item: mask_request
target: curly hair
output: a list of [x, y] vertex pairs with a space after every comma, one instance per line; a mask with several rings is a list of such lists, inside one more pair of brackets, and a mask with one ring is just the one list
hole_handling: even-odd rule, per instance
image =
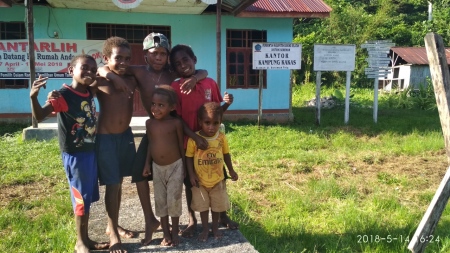
[[123, 47], [131, 50], [130, 46], [127, 40], [123, 38], [119, 37], [109, 37], [104, 43], [103, 47], [102, 52], [104, 56], [109, 57], [112, 55], [112, 49], [116, 47]]
[[201, 119], [202, 121], [204, 116], [211, 113], [214, 116], [212, 117], [219, 116], [221, 122], [222, 120], [223, 113], [223, 109], [220, 104], [221, 103], [213, 102], [208, 102], [204, 104], [198, 109], [197, 117], [200, 122]]
[[71, 67], [75, 67], [79, 60], [82, 59], [87, 59], [92, 60], [95, 64], [96, 62], [96, 61], [91, 55], [83, 54], [79, 54], [81, 55], [77, 55], [72, 58], [70, 64]]
[[169, 99], [168, 100], [169, 105], [176, 105], [178, 100], [177, 94], [176, 93], [174, 89], [169, 85], [157, 85], [153, 93], [154, 96], [156, 94], [165, 96]]

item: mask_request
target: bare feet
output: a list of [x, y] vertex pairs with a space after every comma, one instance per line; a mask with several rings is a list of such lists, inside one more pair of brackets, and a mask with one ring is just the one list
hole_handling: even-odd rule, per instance
[[154, 223], [147, 225], [146, 224], [145, 234], [145, 238], [141, 240], [141, 243], [146, 246], [147, 245], [149, 245], [151, 243], [153, 234], [160, 226], [160, 222], [156, 222], [158, 223]]
[[197, 240], [201, 242], [206, 242], [208, 238], [209, 232], [209, 230], [203, 230], [200, 235], [199, 235]]
[[88, 247], [82, 243], [81, 242], [79, 243], [77, 242], [75, 246], [75, 251], [73, 252], [78, 253], [89, 253], [90, 251]]
[[164, 239], [162, 240], [160, 245], [162, 246], [169, 247], [167, 246], [172, 246], [172, 242], [171, 239], [166, 238], [162, 238]]
[[194, 236], [194, 234], [197, 224], [195, 223], [191, 224], [189, 224], [184, 230], [180, 230], [179, 234], [183, 237], [186, 238], [190, 238]]
[[239, 229], [239, 224], [237, 222], [233, 221], [226, 215], [221, 214], [221, 216], [219, 222], [222, 226], [229, 228], [227, 229], [234, 230]]
[[223, 235], [218, 228], [213, 228], [212, 230], [214, 237], [216, 240], [220, 239]]
[[178, 231], [171, 231], [172, 242], [172, 246], [176, 247], [177, 246], [179, 245], [180, 241], [180, 239], [178, 235]]
[[109, 248], [109, 243], [105, 242], [100, 243], [89, 239], [89, 241], [88, 246], [90, 250], [100, 250]]
[[113, 244], [109, 249], [109, 252], [112, 253], [126, 253], [128, 252], [124, 249], [123, 248], [121, 243], [115, 243], [117, 244]]
[[[120, 226], [118, 226], [117, 229], [120, 236], [120, 237], [128, 239], [133, 238], [134, 238], [138, 235], [137, 233], [130, 230], [125, 229]], [[108, 236], [110, 233], [109, 228], [107, 228], [105, 232]]]

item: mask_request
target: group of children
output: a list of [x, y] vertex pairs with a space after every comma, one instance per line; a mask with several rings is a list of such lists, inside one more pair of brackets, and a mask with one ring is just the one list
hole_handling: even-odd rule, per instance
[[[195, 211], [200, 212], [203, 229], [198, 239], [205, 242], [209, 236], [208, 220], [209, 208], [212, 213], [212, 230], [215, 238], [222, 237], [217, 225], [223, 223], [232, 229], [239, 227], [225, 215], [229, 205], [225, 181], [225, 164], [232, 179], [237, 180], [238, 176], [233, 168], [225, 135], [219, 131], [223, 113], [233, 102], [233, 96], [225, 92], [223, 99], [215, 81], [207, 77], [207, 71], [194, 69], [197, 59], [190, 47], [186, 45], [177, 45], [171, 50], [167, 37], [158, 33], [151, 33], [144, 39], [143, 46], [146, 66], [130, 66], [131, 50], [127, 40], [117, 37], [111, 37], [105, 41], [103, 51], [105, 66], [97, 69], [96, 61], [90, 55], [80, 55], [73, 58], [67, 71], [72, 77], [72, 84], [63, 86], [58, 92], [50, 92], [48, 101], [41, 107], [37, 99], [40, 87], [44, 87], [48, 79], [40, 77], [33, 83], [30, 94], [33, 113], [39, 122], [53, 111], [57, 113], [60, 149], [70, 189], [77, 230], [76, 252], [88, 252], [92, 249], [109, 248], [109, 252], [126, 253], [122, 246], [120, 237], [134, 237], [135, 233], [119, 226], [118, 221], [123, 177], [130, 176], [136, 185], [145, 220], [145, 236], [142, 242], [145, 246], [151, 242], [153, 234], [161, 224], [163, 232], [162, 246], [175, 246], [179, 244], [179, 233], [186, 237], [192, 237], [196, 224]], [[89, 204], [99, 200], [98, 181], [105, 186], [105, 203], [108, 219], [107, 233], [110, 239], [109, 243], [93, 242], [88, 235]], [[133, 91], [139, 89], [142, 102], [150, 118], [146, 123], [146, 133], [136, 153], [133, 135], [129, 125], [133, 111]], [[184, 181], [189, 214], [189, 226], [180, 233], [178, 225], [181, 214], [181, 200]], [[148, 181], [152, 178], [154, 183], [155, 215], [151, 207]], [[100, 112], [97, 119], [94, 96], [99, 100]], [[160, 217], [160, 223], [155, 216]]]

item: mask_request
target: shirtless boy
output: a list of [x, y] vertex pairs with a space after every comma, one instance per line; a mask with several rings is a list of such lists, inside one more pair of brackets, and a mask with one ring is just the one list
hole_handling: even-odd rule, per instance
[[[100, 107], [96, 152], [98, 161], [100, 185], [106, 185], [105, 192], [105, 204], [108, 217], [108, 226], [107, 231], [110, 237], [110, 252], [117, 253], [122, 253], [127, 252], [123, 249], [118, 229], [118, 221], [121, 198], [123, 177], [127, 176], [131, 176], [131, 167], [135, 154], [135, 148], [134, 137], [129, 125], [131, 120], [133, 109], [133, 98], [115, 89], [111, 82], [103, 78], [98, 78], [97, 95]], [[131, 50], [129, 44], [125, 39], [118, 37], [111, 37], [105, 41], [103, 48], [104, 61], [109, 68], [124, 81], [129, 89], [134, 90], [137, 84], [134, 77], [125, 75], [128, 66], [131, 58]]]
[[[142, 104], [150, 117], [154, 117], [151, 112], [152, 96], [155, 86], [163, 84], [170, 84], [176, 78], [176, 74], [170, 71], [168, 60], [169, 53], [171, 49], [168, 39], [163, 34], [157, 33], [151, 33], [143, 41], [144, 58], [147, 64], [142, 66], [128, 66], [127, 71], [137, 79], [137, 87], [140, 93]], [[160, 225], [152, 210], [150, 198], [150, 191], [148, 181], [151, 180], [151, 175], [148, 177], [142, 177], [142, 170], [144, 166], [147, 153], [148, 141], [148, 137], [144, 135], [138, 148], [133, 166], [132, 182], [136, 183], [137, 190], [144, 214], [145, 224], [145, 238], [141, 241], [143, 245], [147, 245], [151, 242], [153, 234]], [[115, 72], [111, 72], [106, 65], [98, 69], [98, 74], [105, 77], [113, 82], [118, 91], [122, 91], [131, 97], [135, 89], [130, 86], [119, 76]], [[181, 86], [182, 92], [188, 94], [198, 81], [207, 77], [207, 71], [203, 70], [199, 70], [189, 78], [185, 78]], [[183, 128], [187, 135], [195, 138], [201, 148], [207, 148], [207, 142], [200, 138], [187, 127]]]
[[[173, 89], [168, 85], [161, 85], [153, 92], [152, 107], [152, 111], [153, 119], [148, 119], [146, 122], [147, 135], [150, 143], [148, 150], [147, 160], [142, 173], [145, 177], [153, 174], [153, 179], [155, 202], [155, 214], [160, 217], [163, 231], [163, 237], [162, 246], [177, 246], [179, 243], [179, 218], [182, 213], [182, 199], [183, 183], [185, 175], [185, 160], [183, 144], [183, 125], [182, 120], [177, 117], [175, 111], [177, 100], [177, 95]], [[171, 217], [172, 223], [171, 229], [169, 223], [169, 216]]]

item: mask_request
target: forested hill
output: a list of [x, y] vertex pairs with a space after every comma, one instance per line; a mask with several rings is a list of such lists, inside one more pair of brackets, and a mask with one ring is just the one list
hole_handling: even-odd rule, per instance
[[[365, 78], [364, 73], [366, 52], [359, 46], [369, 40], [391, 40], [398, 46], [424, 46], [424, 38], [427, 32], [435, 32], [443, 37], [444, 43], [450, 46], [450, 0], [331, 0], [323, 0], [333, 9], [329, 18], [323, 19], [298, 19], [294, 21], [294, 42], [302, 43], [302, 70], [294, 73], [294, 79], [297, 84], [314, 81], [314, 74], [312, 70], [313, 44], [355, 44], [357, 49], [356, 64], [357, 68], [352, 75], [352, 83], [358, 86], [368, 86], [372, 84]], [[345, 73], [324, 73], [323, 78], [324, 84], [328, 85], [342, 82]], [[431, 21], [429, 21], [429, 2], [432, 2], [432, 10]]]

